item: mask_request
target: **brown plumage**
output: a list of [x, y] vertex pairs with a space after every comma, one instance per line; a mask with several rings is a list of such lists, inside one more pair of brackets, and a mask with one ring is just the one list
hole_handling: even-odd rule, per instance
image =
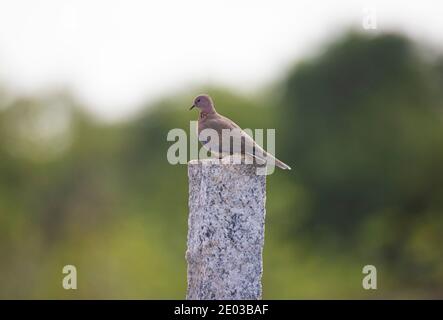
[[[191, 109], [195, 107], [199, 109], [198, 130], [199, 139], [205, 148], [218, 157], [222, 157], [226, 155], [238, 154], [247, 155], [253, 157], [257, 162], [262, 164], [267, 163], [271, 160], [280, 168], [285, 169], [292, 169], [287, 165], [273, 156], [274, 155], [268, 153], [262, 148], [234, 122], [216, 112], [214, 104], [211, 98], [206, 93], [198, 96], [194, 99], [194, 103]], [[230, 139], [229, 147], [221, 143], [224, 129], [229, 129]], [[217, 132], [218, 137], [211, 137], [200, 134], [206, 129], [212, 129]]]

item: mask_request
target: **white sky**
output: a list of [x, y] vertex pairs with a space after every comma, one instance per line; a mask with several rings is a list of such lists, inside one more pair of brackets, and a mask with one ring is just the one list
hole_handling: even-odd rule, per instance
[[375, 8], [377, 12], [377, 32], [398, 29], [440, 48], [443, 43], [443, 1], [359, 1], [345, 0], [325, 1], [195, 0], [178, 1], [112, 0], [0, 0], [0, 82], [18, 94], [32, 94], [55, 87], [69, 88], [96, 113], [108, 119], [116, 119], [134, 112], [143, 102], [149, 102], [161, 96], [198, 85], [219, 84], [244, 92], [251, 92], [279, 77], [294, 62], [317, 49], [326, 41], [350, 25], [361, 26], [365, 8]]

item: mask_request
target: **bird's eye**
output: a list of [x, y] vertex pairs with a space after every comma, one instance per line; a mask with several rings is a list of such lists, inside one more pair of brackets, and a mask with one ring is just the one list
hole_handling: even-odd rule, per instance
[[200, 101], [200, 99], [197, 99], [197, 103], [201, 102]]

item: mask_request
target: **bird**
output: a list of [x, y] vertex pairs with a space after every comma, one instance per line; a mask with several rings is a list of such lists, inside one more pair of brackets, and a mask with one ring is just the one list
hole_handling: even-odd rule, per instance
[[[291, 170], [290, 166], [279, 160], [271, 154], [267, 152], [259, 145], [244, 131], [234, 122], [228, 118], [223, 116], [216, 111], [214, 103], [211, 97], [207, 94], [199, 94], [194, 100], [192, 105], [189, 110], [196, 108], [199, 110], [198, 125], [198, 133], [199, 139], [205, 149], [211, 152], [212, 154], [221, 158], [228, 155], [239, 154], [251, 157], [261, 164], [269, 164], [269, 159], [278, 167], [285, 170]], [[223, 129], [229, 130], [234, 138], [232, 139], [238, 138], [237, 143], [242, 143], [235, 149], [235, 142], [223, 145], [227, 143], [220, 143]], [[218, 135], [219, 139], [201, 139], [200, 136], [201, 132], [206, 129], [212, 129], [216, 131]]]

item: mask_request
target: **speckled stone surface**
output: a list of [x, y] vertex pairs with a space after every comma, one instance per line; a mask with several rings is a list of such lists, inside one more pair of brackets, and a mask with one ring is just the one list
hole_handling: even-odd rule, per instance
[[189, 190], [188, 248], [186, 254], [186, 258], [188, 265], [188, 276], [187, 299], [261, 299], [262, 291], [261, 281], [262, 273], [262, 251], [264, 243], [265, 206], [266, 194], [266, 176], [256, 174], [256, 166], [248, 164], [228, 164], [226, 158], [219, 164], [217, 159], [193, 160], [188, 163]]

